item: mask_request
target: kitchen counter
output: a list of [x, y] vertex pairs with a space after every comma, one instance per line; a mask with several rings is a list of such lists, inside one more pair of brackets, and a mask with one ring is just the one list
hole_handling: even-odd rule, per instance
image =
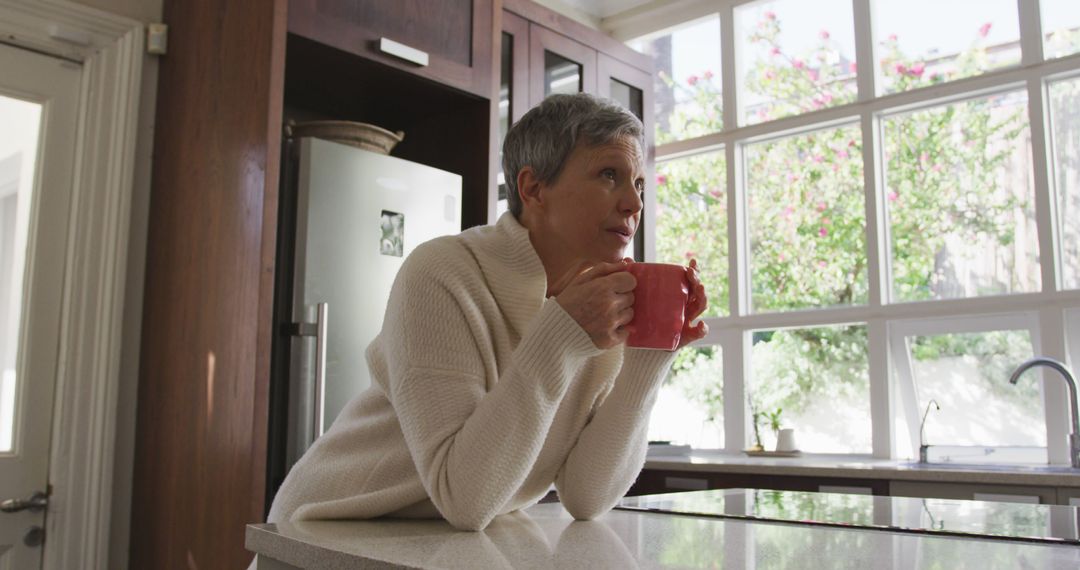
[[1066, 466], [1012, 466], [996, 465], [920, 464], [877, 459], [866, 456], [807, 454], [792, 458], [774, 458], [752, 457], [741, 454], [711, 451], [695, 451], [682, 455], [648, 455], [644, 469], [708, 473], [733, 473], [890, 480], [897, 481], [949, 482], [1064, 487], [1080, 487], [1080, 471]]
[[445, 522], [429, 520], [323, 521], [248, 525], [245, 546], [259, 555], [260, 570], [364, 568], [728, 568], [870, 568], [891, 569], [934, 568], [1080, 568], [1080, 547], [986, 539], [960, 538], [857, 529], [614, 510], [592, 522], [574, 521], [559, 503], [539, 504], [520, 512], [499, 517], [483, 532], [457, 532]]

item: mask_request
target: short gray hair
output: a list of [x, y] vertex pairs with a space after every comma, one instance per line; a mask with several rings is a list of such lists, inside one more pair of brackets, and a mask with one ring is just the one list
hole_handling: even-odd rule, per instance
[[517, 177], [522, 168], [529, 166], [534, 170], [538, 179], [545, 184], [551, 184], [558, 178], [568, 157], [577, 145], [583, 143], [590, 146], [609, 144], [628, 136], [636, 139], [643, 155], [645, 151], [644, 127], [637, 117], [614, 101], [583, 93], [551, 95], [525, 114], [508, 132], [503, 144], [503, 167], [509, 209], [515, 217], [520, 218], [523, 206], [518, 194]]

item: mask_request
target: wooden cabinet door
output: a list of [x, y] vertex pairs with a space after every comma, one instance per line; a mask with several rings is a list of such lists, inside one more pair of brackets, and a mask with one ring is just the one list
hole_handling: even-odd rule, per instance
[[597, 54], [596, 50], [542, 26], [530, 23], [530, 106], [536, 106], [549, 94], [579, 92], [596, 93], [597, 63]]
[[516, 14], [503, 10], [500, 50], [501, 54], [500, 77], [498, 97], [498, 129], [497, 150], [498, 162], [496, 166], [497, 174], [497, 192], [496, 217], [508, 208], [506, 193], [507, 189], [502, 168], [502, 144], [510, 127], [519, 120], [529, 110], [529, 66], [530, 60], [529, 22]]
[[[493, 38], [493, 0], [310, 0], [289, 0], [288, 31], [324, 44], [386, 64], [486, 98], [490, 97]], [[405, 51], [393, 44], [386, 44], [385, 39], [404, 47]], [[427, 60], [426, 64], [417, 62], [416, 56]]]
[[[616, 101], [629, 110], [643, 122], [645, 134], [646, 146], [643, 150], [646, 157], [646, 182], [647, 188], [655, 180], [653, 164], [654, 134], [653, 117], [652, 108], [652, 76], [647, 72], [627, 64], [604, 53], [597, 52], [597, 95]], [[644, 212], [634, 237], [633, 258], [638, 261], [644, 261], [646, 249], [645, 238], [647, 227], [654, 222], [650, 219], [646, 219]], [[645, 201], [653, 200], [652, 193], [646, 192]], [[648, 203], [644, 209], [648, 212]]]

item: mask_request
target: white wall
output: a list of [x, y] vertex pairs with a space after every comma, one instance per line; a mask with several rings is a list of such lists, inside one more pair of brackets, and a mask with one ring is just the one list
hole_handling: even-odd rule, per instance
[[[144, 55], [132, 204], [123, 326], [123, 347], [121, 357], [117, 415], [111, 527], [108, 568], [119, 569], [128, 567], [128, 556], [135, 433], [135, 418], [138, 377], [138, 363], [141, 331], [147, 224], [151, 177], [151, 165], [157, 86], [158, 56]], [[73, 0], [77, 3], [147, 23], [162, 21], [163, 0]]]

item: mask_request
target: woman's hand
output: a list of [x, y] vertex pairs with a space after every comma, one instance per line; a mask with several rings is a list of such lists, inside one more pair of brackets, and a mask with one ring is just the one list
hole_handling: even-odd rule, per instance
[[633, 317], [634, 288], [637, 280], [626, 270], [629, 264], [625, 261], [613, 263], [598, 263], [577, 274], [555, 298], [560, 305], [587, 333], [598, 348], [607, 349], [625, 342], [630, 333], [624, 327]]
[[691, 327], [691, 323], [701, 315], [707, 307], [707, 299], [704, 287], [701, 282], [696, 259], [692, 259], [688, 268], [687, 274], [689, 285], [689, 294], [686, 312], [686, 318], [678, 349], [706, 336], [708, 332], [708, 326], [703, 320]]

